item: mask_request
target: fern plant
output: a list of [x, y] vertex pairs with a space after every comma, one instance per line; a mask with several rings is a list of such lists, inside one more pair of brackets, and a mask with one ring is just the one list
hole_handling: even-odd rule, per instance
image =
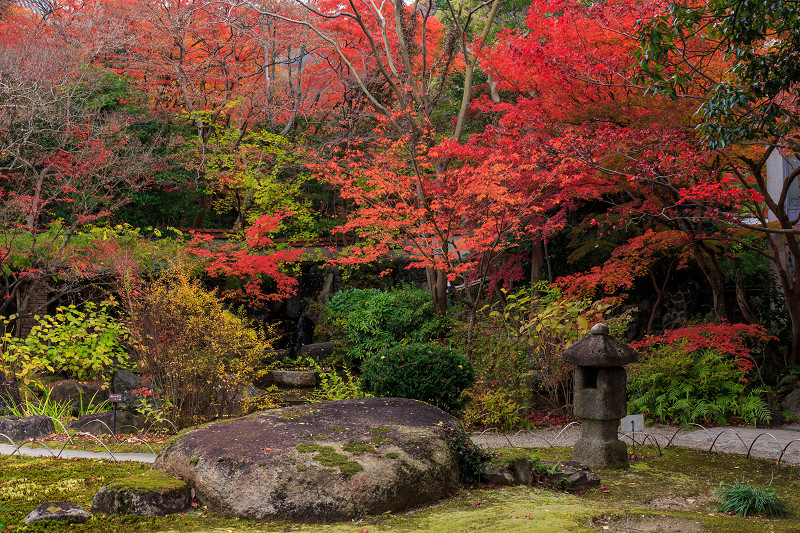
[[315, 364], [316, 369], [319, 374], [320, 379], [320, 383], [316, 390], [312, 393], [309, 399], [311, 403], [349, 399], [372, 397], [369, 393], [365, 392], [361, 387], [360, 379], [353, 375], [351, 371], [346, 368], [342, 370], [343, 377], [333, 370], [325, 372], [320, 366]]
[[661, 346], [649, 354], [645, 361], [631, 367], [631, 376], [629, 382], [629, 412], [648, 414], [664, 422], [684, 424], [693, 422], [723, 424], [736, 416], [748, 425], [770, 422], [771, 413], [764, 397], [766, 393], [765, 389], [749, 387], [747, 378], [734, 358], [709, 348], [689, 352], [681, 345]]

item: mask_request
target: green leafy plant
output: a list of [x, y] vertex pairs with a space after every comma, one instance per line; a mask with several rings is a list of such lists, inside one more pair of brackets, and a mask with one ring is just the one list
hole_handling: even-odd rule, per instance
[[463, 430], [459, 428], [445, 427], [442, 431], [443, 436], [452, 452], [455, 453], [458, 459], [460, 473], [462, 482], [467, 483], [474, 483], [478, 481], [484, 466], [488, 464], [499, 455], [486, 451], [479, 446], [472, 442], [468, 434]]
[[313, 368], [317, 367], [316, 362], [313, 358], [303, 356], [299, 356], [295, 358], [287, 357], [282, 360], [280, 364], [281, 367]]
[[767, 391], [759, 388], [749, 388], [748, 380], [733, 356], [720, 354], [717, 350], [705, 349], [686, 351], [683, 344], [672, 345], [661, 345], [647, 355], [642, 363], [631, 365], [628, 385], [630, 413], [645, 413], [668, 423], [712, 422], [723, 426], [730, 418], [737, 417], [748, 424], [767, 423], [772, 417], [767, 403], [763, 398]]
[[788, 506], [776, 494], [774, 490], [758, 488], [735, 480], [729, 487], [722, 486], [714, 491], [720, 499], [720, 512], [735, 514], [741, 516], [753, 515], [784, 516], [788, 513]]
[[[470, 359], [475, 370], [476, 379], [474, 384], [463, 393], [470, 398], [461, 413], [461, 420], [466, 428], [489, 427], [509, 429], [522, 423], [519, 416], [520, 407], [532, 405], [530, 401], [531, 391], [529, 384], [530, 371], [528, 365], [527, 348], [511, 340], [502, 320], [488, 316], [488, 313], [479, 313], [476, 317], [471, 345], [472, 349]], [[454, 324], [453, 334], [448, 339], [450, 347], [466, 352], [466, 322], [459, 321]]]
[[[113, 301], [105, 301], [98, 305], [88, 301], [80, 309], [73, 305], [57, 308], [55, 315], [36, 316], [37, 323], [26, 338], [21, 339], [6, 333], [0, 342], [3, 352], [0, 358], [0, 368], [6, 376], [22, 380], [29, 384], [35, 373], [45, 370], [59, 373], [67, 377], [81, 380], [100, 379], [107, 371], [113, 360], [124, 361], [127, 357], [121, 345], [127, 335], [124, 326], [110, 315], [111, 308], [115, 305]], [[14, 317], [4, 318], [5, 323]]]
[[494, 428], [502, 430], [509, 430], [518, 426], [521, 422], [518, 405], [510, 396], [508, 391], [501, 388], [496, 389], [486, 386], [476, 386], [472, 388], [470, 401], [461, 414], [462, 423], [469, 428]]
[[346, 399], [371, 397], [370, 394], [362, 390], [360, 380], [356, 377], [347, 369], [342, 369], [343, 377], [334, 370], [325, 372], [318, 364], [316, 368], [320, 378], [320, 383], [311, 395], [310, 400], [312, 403], [317, 402], [341, 400]]
[[387, 346], [419, 342], [426, 342], [443, 337], [449, 330], [450, 325], [447, 319], [436, 315], [430, 301], [430, 296], [427, 291], [403, 287], [386, 291], [375, 289], [351, 289], [336, 293], [324, 310], [320, 326], [328, 335], [341, 341], [344, 347], [343, 359], [347, 362], [359, 362]]
[[540, 393], [553, 409], [568, 410], [571, 403], [574, 367], [560, 359], [564, 349], [588, 333], [596, 318], [608, 307], [600, 303], [564, 297], [559, 289], [541, 281], [532, 289], [524, 289], [516, 293], [506, 295], [505, 302], [500, 308], [484, 307], [483, 311], [489, 318], [497, 321], [505, 330], [508, 341], [516, 346], [526, 356], [528, 369], [525, 374], [531, 387]]
[[150, 396], [144, 396], [139, 399], [136, 409], [144, 418], [145, 422], [145, 429], [149, 431], [169, 431], [172, 427], [171, 425], [173, 406], [168, 397], [160, 401]]
[[361, 367], [363, 388], [378, 396], [411, 398], [429, 403], [449, 412], [456, 412], [463, 406], [467, 399], [460, 397], [463, 390], [471, 385], [474, 380], [473, 366], [465, 356], [454, 350], [429, 343], [413, 343], [384, 349], [365, 360]]

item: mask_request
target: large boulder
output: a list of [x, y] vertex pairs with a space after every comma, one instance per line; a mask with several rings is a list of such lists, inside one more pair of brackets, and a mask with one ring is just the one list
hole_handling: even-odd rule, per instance
[[74, 380], [62, 380], [53, 386], [50, 393], [50, 399], [56, 403], [61, 404], [72, 404], [75, 409], [79, 406], [87, 407], [100, 404], [109, 398], [105, 383], [101, 381], [87, 381], [81, 382]]
[[216, 423], [186, 433], [162, 449], [155, 461], [155, 468], [184, 480], [193, 488], [199, 501], [217, 510], [243, 518], [308, 522], [348, 520], [361, 515], [400, 511], [434, 502], [454, 492], [459, 486], [458, 462], [440, 431], [445, 426], [454, 427], [458, 424], [451, 416], [437, 408], [414, 400], [394, 398], [372, 398], [331, 402], [270, 410], [233, 421]]
[[797, 419], [800, 420], [800, 389], [796, 389], [787, 395], [783, 401], [782, 406], [785, 411], [790, 411], [795, 413]]
[[21, 442], [30, 439], [39, 439], [55, 431], [53, 420], [50, 417], [42, 415], [36, 415], [22, 418], [13, 416], [0, 418], [0, 433], [6, 437], [0, 437], [0, 443], [4, 443], [7, 437], [14, 442]]
[[309, 344], [304, 345], [297, 350], [297, 355], [299, 356], [311, 358], [318, 362], [326, 362], [335, 350], [336, 344], [332, 341]]
[[137, 394], [133, 394], [133, 391], [142, 389], [144, 386], [143, 378], [129, 371], [123, 369], [119, 369], [114, 371], [111, 382], [111, 392], [120, 394], [124, 394], [122, 402], [118, 403], [118, 408], [125, 409], [136, 408], [139, 404], [140, 400], [143, 396]]

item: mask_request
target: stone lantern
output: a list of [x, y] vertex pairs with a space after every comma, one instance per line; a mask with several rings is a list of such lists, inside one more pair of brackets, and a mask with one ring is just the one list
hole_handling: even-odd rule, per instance
[[581, 436], [573, 449], [573, 459], [593, 467], [624, 467], [628, 465], [627, 446], [617, 438], [620, 420], [627, 415], [627, 402], [626, 387], [627, 375], [623, 365], [639, 361], [639, 355], [633, 348], [610, 337], [607, 325], [600, 323], [592, 327], [590, 334], [568, 347], [561, 356], [564, 361], [577, 365], [574, 380], [574, 414], [581, 422]]

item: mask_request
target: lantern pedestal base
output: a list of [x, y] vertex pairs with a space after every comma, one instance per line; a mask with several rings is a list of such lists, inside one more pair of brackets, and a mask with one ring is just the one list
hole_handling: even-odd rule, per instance
[[594, 468], [623, 468], [629, 466], [629, 461], [626, 444], [618, 439], [618, 430], [619, 420], [581, 420], [582, 429], [580, 438], [573, 447], [573, 459]]

